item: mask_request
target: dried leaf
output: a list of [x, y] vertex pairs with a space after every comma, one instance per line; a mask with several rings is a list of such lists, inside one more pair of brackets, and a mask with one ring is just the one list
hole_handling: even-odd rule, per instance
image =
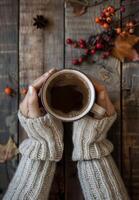
[[112, 52], [112, 55], [119, 59], [119, 60], [123, 62], [124, 61], [127, 59], [127, 60], [134, 61], [139, 61], [139, 54], [135, 48], [136, 47], [134, 46], [139, 44], [139, 37], [135, 36], [136, 35], [131, 35], [127, 33], [125, 36], [123, 36], [119, 35], [116, 39], [115, 41], [115, 45]]
[[0, 144], [0, 163], [4, 163], [6, 161], [11, 159], [16, 155], [20, 152], [19, 151], [16, 145], [12, 139], [11, 137], [10, 137], [7, 143], [7, 144], [4, 145]]
[[73, 12], [75, 16], [80, 16], [84, 14], [85, 12], [86, 14], [87, 8], [87, 7], [83, 5], [81, 5], [77, 3], [70, 2], [70, 4], [73, 8]]

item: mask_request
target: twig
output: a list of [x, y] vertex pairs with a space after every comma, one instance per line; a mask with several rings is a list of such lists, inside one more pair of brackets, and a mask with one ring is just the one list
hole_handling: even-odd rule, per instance
[[128, 15], [124, 17], [122, 17], [122, 20], [126, 20], [128, 18], [133, 17], [137, 14], [139, 13], [139, 8], [135, 13]]
[[135, 27], [138, 26], [139, 26], [139, 22], [134, 25]]
[[139, 3], [139, 0], [132, 0], [132, 3], [131, 1], [129, 2], [125, 2], [126, 4], [124, 5], [129, 5]]
[[97, 2], [97, 1], [93, 3], [89, 3], [89, 1], [88, 0], [84, 0], [85, 2], [78, 0], [67, 0], [67, 2], [71, 3], [75, 3], [88, 7], [96, 6], [108, 1], [109, 0], [102, 0], [101, 2]]

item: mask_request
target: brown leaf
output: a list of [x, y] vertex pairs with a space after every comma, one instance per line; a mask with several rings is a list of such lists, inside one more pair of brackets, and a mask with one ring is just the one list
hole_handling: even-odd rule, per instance
[[16, 145], [12, 139], [13, 138], [9, 138], [9, 139], [7, 143], [7, 144], [4, 145], [0, 144], [0, 163], [4, 163], [6, 161], [11, 159], [20, 152], [18, 150], [16, 146]]
[[76, 16], [80, 16], [86, 13], [87, 9], [87, 7], [83, 5], [76, 3], [70, 2], [70, 4], [73, 8], [73, 12], [75, 15]]
[[135, 50], [135, 45], [138, 45], [139, 43], [139, 37], [134, 35], [131, 35], [127, 33], [126, 35], [122, 36], [121, 35], [117, 36], [116, 40], [115, 41], [115, 47], [113, 48], [112, 55], [119, 59], [119, 60], [123, 62], [124, 61], [127, 59], [128, 60], [135, 61], [139, 61], [139, 55], [136, 49]]

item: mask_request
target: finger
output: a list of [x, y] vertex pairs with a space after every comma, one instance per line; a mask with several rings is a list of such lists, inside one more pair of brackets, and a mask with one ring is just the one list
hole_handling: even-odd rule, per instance
[[92, 82], [97, 92], [104, 91], [106, 90], [106, 88], [103, 84], [98, 81], [94, 79], [92, 79]]
[[33, 82], [32, 86], [37, 90], [39, 90], [44, 82], [54, 73], [58, 70], [55, 69], [51, 69], [51, 70], [47, 72]]
[[103, 90], [106, 90], [106, 87], [100, 82], [89, 75], [88, 76], [95, 88], [96, 92], [99, 92]]
[[107, 94], [106, 97], [106, 107], [107, 115], [109, 116], [113, 115], [116, 111], [114, 106], [111, 100], [110, 99], [110, 98]]
[[19, 108], [22, 114], [26, 117], [28, 116], [28, 93], [27, 93], [24, 99], [20, 104]]
[[111, 116], [112, 115], [116, 112], [114, 106], [111, 101], [109, 95], [107, 91], [103, 91], [99, 92], [97, 99], [97, 104], [106, 109], [106, 112], [107, 116]]
[[29, 87], [28, 105], [28, 109], [29, 111], [28, 113], [28, 117], [33, 118], [35, 118], [41, 116], [41, 112], [39, 106], [37, 93], [34, 87], [30, 86]]
[[97, 104], [106, 109], [107, 109], [106, 105], [106, 101], [105, 97], [106, 99], [105, 95], [105, 91], [103, 91], [99, 92], [99, 94], [97, 96]]

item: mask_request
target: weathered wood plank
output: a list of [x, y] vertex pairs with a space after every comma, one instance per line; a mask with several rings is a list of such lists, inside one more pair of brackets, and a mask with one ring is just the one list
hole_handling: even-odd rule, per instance
[[139, 197], [139, 193], [137, 194], [133, 192], [139, 187], [137, 185], [133, 185], [136, 183], [139, 184], [139, 170], [138, 172], [139, 163], [137, 162], [139, 158], [139, 129], [138, 125], [139, 117], [139, 104], [138, 100], [139, 90], [138, 86], [139, 76], [139, 71], [138, 66], [137, 64], [129, 63], [131, 64], [127, 64], [123, 65], [123, 138], [122, 142], [123, 146], [123, 168], [124, 173], [123, 173], [125, 181], [127, 185], [132, 199], [138, 199]]
[[[38, 77], [46, 71], [54, 67], [59, 68], [63, 67], [63, 37], [64, 33], [63, 28], [63, 24], [64, 20], [63, 15], [63, 0], [58, 1], [52, 0], [51, 1], [47, 0], [34, 0], [30, 1], [26, 0], [21, 0], [20, 3], [20, 43], [19, 41], [20, 47], [20, 88], [28, 86], [32, 81]], [[63, 160], [57, 165], [57, 171], [51, 191], [50, 198], [48, 198], [52, 200], [57, 199], [62, 199], [64, 192], [64, 173]], [[48, 19], [48, 26], [44, 29], [37, 29], [33, 25], [33, 18], [38, 15], [42, 15]], [[25, 136], [22, 131], [20, 135], [20, 140], [22, 140]]]
[[[139, 125], [138, 127], [139, 119], [139, 103], [138, 99], [139, 93], [139, 70], [138, 63], [125, 63], [123, 66], [123, 70], [122, 85], [123, 93], [122, 97], [123, 101], [123, 123], [122, 144], [123, 148], [122, 149], [123, 167], [122, 167], [124, 179], [129, 191], [131, 198], [131, 199], [135, 200], [139, 199], [139, 194], [138, 190], [139, 186], [139, 162], [138, 164], [139, 156]], [[132, 20], [132, 17], [125, 18], [125, 16], [129, 16], [133, 14], [135, 14], [134, 19], [138, 19], [139, 17], [139, 12], [138, 14], [139, 7], [139, 3], [137, 2], [136, 4], [132, 4], [132, 1], [128, 1], [128, 5], [126, 7], [126, 12], [124, 13], [122, 22], [123, 26], [125, 25], [126, 21], [131, 20]], [[139, 35], [139, 27], [136, 32], [137, 35]]]
[[[123, 121], [120, 121], [121, 110], [120, 101], [120, 72], [121, 70], [119, 61], [111, 58], [106, 61], [99, 60], [99, 64], [85, 64], [80, 67], [74, 67], [71, 63], [72, 59], [81, 54], [81, 50], [68, 48], [64, 49], [64, 34], [66, 38], [70, 37], [74, 39], [87, 38], [93, 32], [94, 34], [101, 31], [100, 27], [92, 21], [100, 12], [106, 3], [93, 8], [89, 8], [87, 13], [81, 17], [74, 17], [71, 8], [66, 7], [65, 12], [65, 34], [63, 29], [64, 21], [64, 4], [63, 0], [57, 1], [53, 0], [48, 3], [44, 0], [32, 0], [34, 1], [20, 0], [20, 11], [19, 48], [20, 60], [19, 64], [20, 72], [20, 77], [19, 88], [26, 87], [36, 78], [49, 69], [53, 67], [62, 68], [64, 64], [66, 68], [75, 68], [93, 76], [105, 84], [108, 88], [111, 97], [118, 111], [118, 119], [110, 133], [110, 138], [115, 147], [114, 156], [119, 167], [121, 166], [121, 159], [123, 159], [123, 165], [122, 169], [125, 181], [128, 187], [132, 199], [139, 199], [139, 194], [138, 190], [139, 184], [139, 165], [138, 161], [139, 155], [139, 138], [138, 134], [139, 130], [138, 125], [139, 117], [138, 100], [139, 90], [138, 83], [139, 75], [138, 64], [134, 63], [130, 63], [122, 65], [122, 85], [123, 91], [122, 95], [123, 103]], [[16, 142], [18, 140], [17, 127], [17, 120], [16, 116], [18, 100], [17, 94], [12, 98], [4, 95], [3, 91], [6, 85], [14, 88], [18, 94], [18, 85], [16, 80], [18, 79], [18, 43], [18, 0], [0, 0], [0, 25], [1, 29], [0, 36], [0, 81], [1, 85], [0, 90], [1, 94], [0, 99], [0, 109], [1, 113], [0, 118], [1, 123], [0, 132], [0, 143], [6, 143], [10, 134]], [[70, 199], [74, 200], [75, 198], [81, 200], [83, 198], [79, 183], [77, 176], [76, 163], [71, 161], [71, 155], [73, 147], [71, 139], [72, 129], [72, 124], [65, 124], [65, 146], [64, 159], [58, 163], [57, 171], [50, 196], [50, 200]], [[9, 182], [8, 176], [12, 177], [16, 166], [16, 159], [0, 166], [0, 196], [0, 200]], [[37, 30], [33, 25], [33, 19], [37, 14], [41, 14], [48, 18], [49, 24], [45, 30]], [[129, 5], [126, 15], [135, 12], [138, 7], [137, 5], [133, 6]], [[120, 1], [115, 0], [110, 3], [119, 7]], [[24, 138], [23, 129], [20, 132], [20, 142]], [[122, 142], [121, 139], [121, 122], [123, 127], [122, 138]], [[122, 143], [122, 158], [120, 157], [121, 151], [121, 141]], [[64, 51], [65, 49], [65, 64], [64, 61]]]
[[[121, 138], [120, 117], [120, 76], [120, 63], [117, 59], [111, 58], [105, 61], [99, 58], [98, 64], [90, 64], [84, 63], [82, 66], [76, 67], [71, 64], [72, 59], [77, 58], [81, 55], [83, 50], [78, 49], [74, 49], [69, 46], [66, 46], [65, 59], [65, 68], [72, 68], [80, 70], [87, 74], [91, 75], [106, 85], [110, 94], [110, 96], [117, 110], [118, 114], [118, 118], [115, 124], [111, 130], [109, 137], [115, 147], [114, 153], [113, 154], [119, 168], [121, 167], [121, 162], [120, 158], [121, 154], [121, 141], [120, 136]], [[104, 7], [110, 3], [108, 2], [97, 6], [89, 8], [85, 15], [79, 17], [75, 17], [72, 12], [72, 8], [67, 5], [65, 12], [65, 25], [66, 23], [65, 32], [66, 38], [71, 38], [74, 40], [78, 40], [81, 38], [87, 39], [92, 33], [95, 34], [100, 33], [102, 30], [99, 25], [95, 24], [94, 20], [96, 16], [98, 16]], [[71, 164], [71, 155], [67, 160], [65, 168], [67, 176], [66, 177], [66, 193], [72, 193], [72, 199], [83, 199], [79, 193], [80, 188], [77, 179], [76, 175], [73, 181], [71, 177], [74, 172], [75, 175], [76, 166], [76, 162], [75, 164]], [[113, 5], [118, 8], [120, 4], [120, 1], [111, 1], [111, 5]], [[69, 145], [69, 139], [66, 140], [67, 144]], [[69, 150], [72, 151], [72, 144]], [[116, 17], [120, 19], [120, 15]], [[71, 132], [69, 132], [70, 136], [71, 138]], [[70, 165], [74, 165], [73, 167]]]
[[65, 198], [63, 199], [67, 200], [70, 199], [74, 200], [76, 199], [80, 200], [84, 199], [82, 193], [80, 186], [79, 180], [78, 180], [77, 176], [76, 163], [72, 161], [71, 160], [73, 147], [72, 140], [72, 123], [65, 123], [65, 127], [64, 125], [65, 131], [65, 142], [64, 140], [65, 148], [64, 156], [65, 164]]
[[[63, 10], [62, 12], [63, 6], [62, 1], [58, 3], [54, 1], [49, 2], [44, 0], [34, 0], [30, 2], [26, 0], [21, 0], [20, 5], [20, 80], [20, 84], [30, 84], [34, 79], [40, 75], [45, 71], [53, 67], [57, 67], [58, 68], [62, 67], [63, 63]], [[48, 26], [44, 29], [37, 29], [33, 25], [33, 18], [38, 15], [42, 15], [48, 19]]]
[[[18, 97], [18, 86], [17, 82], [18, 78], [18, 1], [16, 0], [1, 0], [0, 3], [0, 59], [0, 143], [4, 144], [7, 143], [9, 137], [11, 136], [14, 140], [16, 142], [18, 141], [17, 120], [16, 113], [17, 115]], [[15, 159], [6, 163], [2, 164], [0, 164], [0, 199], [2, 199], [2, 196], [5, 192], [9, 183], [9, 182], [13, 175], [16, 167], [16, 163], [17, 159], [15, 157]], [[14, 89], [15, 93], [16, 94], [12, 97], [4, 95], [4, 89], [7, 85], [8, 86]]]

